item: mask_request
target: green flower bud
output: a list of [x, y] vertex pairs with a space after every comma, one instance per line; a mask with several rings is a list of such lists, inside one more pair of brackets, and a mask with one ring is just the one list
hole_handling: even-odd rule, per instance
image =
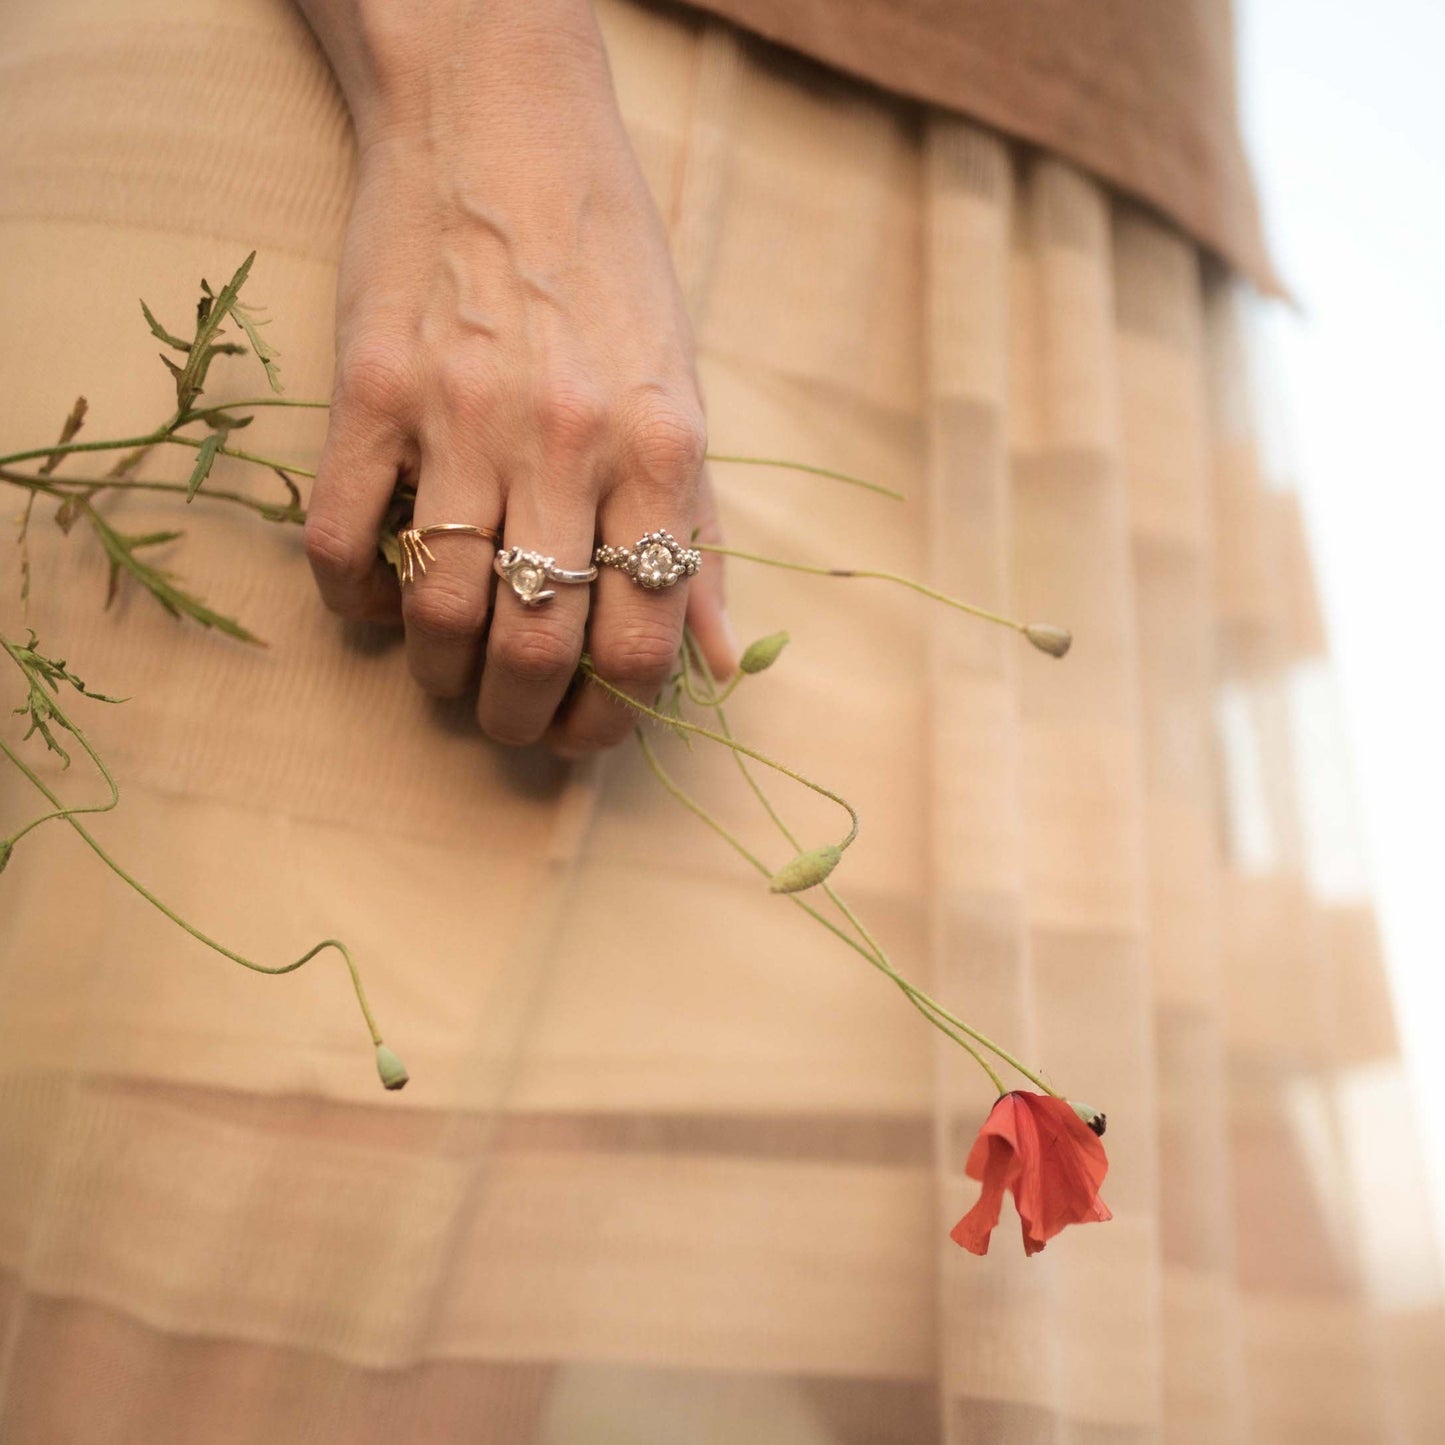
[[1106, 1115], [1085, 1104], [1070, 1100], [1070, 1104], [1077, 1114], [1095, 1134], [1101, 1137], [1104, 1135], [1106, 1126]]
[[841, 849], [834, 845], [826, 846], [801, 853], [774, 874], [770, 883], [770, 890], [775, 893], [794, 893], [811, 888], [821, 883], [830, 875], [841, 859]]
[[378, 1044], [376, 1050], [376, 1058], [378, 1073], [385, 1088], [389, 1090], [399, 1090], [407, 1084], [409, 1077], [407, 1069], [396, 1053], [389, 1047], [383, 1044]]
[[740, 671], [746, 674], [760, 673], [773, 665], [790, 639], [787, 631], [781, 631], [755, 641], [746, 648], [739, 662]]
[[1027, 624], [1024, 629], [1026, 637], [1038, 649], [1056, 658], [1063, 658], [1070, 649], [1072, 642], [1072, 634], [1066, 629], [1049, 624]]

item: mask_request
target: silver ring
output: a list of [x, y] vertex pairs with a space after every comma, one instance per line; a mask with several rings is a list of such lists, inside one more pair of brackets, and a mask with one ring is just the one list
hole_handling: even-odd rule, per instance
[[685, 547], [664, 529], [645, 534], [633, 547], [613, 547], [600, 543], [594, 551], [593, 560], [598, 566], [610, 566], [622, 571], [636, 584], [651, 591], [670, 587], [684, 577], [695, 575], [700, 567], [701, 553], [698, 549]]
[[555, 596], [555, 591], [543, 587], [548, 581], [565, 584], [587, 584], [599, 575], [596, 565], [581, 570], [565, 569], [557, 566], [554, 558], [514, 546], [499, 550], [494, 557], [494, 569], [511, 587], [516, 597], [524, 606], [539, 606]]

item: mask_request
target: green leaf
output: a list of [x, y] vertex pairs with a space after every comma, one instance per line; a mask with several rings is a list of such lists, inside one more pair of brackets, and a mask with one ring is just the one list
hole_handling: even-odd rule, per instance
[[153, 335], [167, 345], [184, 353], [189, 352], [190, 348], [190, 343], [165, 330], [142, 298], [140, 303], [144, 316]]
[[85, 514], [110, 561], [110, 577], [106, 606], [110, 606], [117, 594], [121, 574], [128, 575], [141, 586], [172, 616], [186, 616], [203, 626], [215, 629], [244, 642], [264, 646], [264, 642], [236, 620], [207, 606], [202, 599], [179, 585], [172, 573], [153, 566], [137, 555], [140, 547], [155, 544], [159, 534], [127, 536], [116, 529], [87, 501], [83, 506]]
[[38, 733], [48, 749], [59, 756], [63, 766], [69, 767], [70, 755], [55, 736], [55, 727], [78, 736], [77, 730], [55, 699], [63, 682], [91, 699], [114, 704], [124, 700], [91, 691], [82, 680], [68, 670], [64, 660], [51, 658], [39, 652], [37, 635], [31, 630], [25, 644], [14, 643], [0, 636], [0, 645], [18, 665], [27, 682], [27, 699], [21, 706], [13, 709], [14, 714], [29, 717], [29, 724], [22, 741]]
[[209, 474], [224, 440], [225, 433], [221, 431], [213, 431], [202, 441], [198, 450], [196, 462], [189, 479], [186, 499], [188, 503], [192, 501]]
[[270, 324], [269, 319], [260, 319], [259, 314], [261, 307], [245, 308], [238, 303], [233, 303], [232, 310], [234, 316], [245, 332], [257, 357], [261, 362], [272, 390], [280, 395], [283, 391], [277, 360], [280, 354], [259, 334], [259, 328]]
[[209, 366], [215, 355], [223, 353], [237, 354], [244, 349], [231, 343], [217, 344], [216, 340], [226, 317], [230, 314], [254, 261], [256, 252], [252, 251], [219, 294], [212, 293], [206, 280], [201, 281], [203, 293], [197, 309], [197, 327], [195, 337], [189, 346], [185, 368], [178, 368], [163, 356], [176, 376], [178, 409], [183, 413], [189, 411], [196, 397], [201, 392]]

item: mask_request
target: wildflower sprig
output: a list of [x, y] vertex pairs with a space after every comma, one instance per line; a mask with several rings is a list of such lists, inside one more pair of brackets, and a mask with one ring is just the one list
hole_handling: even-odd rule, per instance
[[[54, 521], [67, 536], [80, 523], [98, 542], [109, 564], [108, 607], [124, 581], [139, 587], [168, 613], [253, 645], [262, 640], [236, 618], [211, 607], [146, 553], [184, 540], [182, 530], [125, 533], [100, 509], [107, 497], [129, 493], [169, 494], [179, 502], [201, 501], [244, 508], [270, 524], [301, 525], [306, 515], [296, 477], [314, 477], [314, 470], [233, 443], [267, 407], [325, 408], [328, 403], [282, 397], [277, 351], [261, 333], [263, 309], [239, 300], [255, 257], [252, 252], [218, 293], [203, 280], [190, 337], [167, 329], [142, 300], [142, 313], [175, 386], [175, 409], [152, 431], [110, 440], [78, 440], [89, 407], [78, 398], [52, 444], [0, 456], [0, 480], [26, 493], [18, 528], [23, 602], [33, 583], [29, 544], [37, 501], [54, 502]], [[834, 875], [860, 831], [858, 812], [842, 794], [735, 737], [725, 707], [738, 688], [777, 664], [789, 641], [781, 630], [751, 644], [729, 682], [718, 684], [690, 633], [685, 638], [673, 678], [654, 703], [636, 700], [597, 674], [587, 656], [579, 664], [583, 679], [637, 714], [637, 745], [659, 784], [738, 853], [777, 893], [805, 912], [886, 977], [919, 1013], [978, 1063], [1000, 1094], [1007, 1092], [998, 1068], [1010, 1067], [1051, 1096], [1057, 1093], [1037, 1072], [907, 979], [835, 886]], [[26, 834], [49, 821], [65, 821], [116, 875], [186, 932], [222, 956], [257, 973], [290, 973], [327, 949], [341, 953], [376, 1050], [377, 1069], [386, 1088], [400, 1088], [408, 1079], [402, 1062], [382, 1041], [349, 949], [339, 939], [325, 939], [292, 963], [270, 966], [256, 963], [211, 938], [185, 920], [122, 868], [79, 819], [117, 807], [120, 795], [115, 780], [59, 699], [63, 688], [97, 701], [118, 701], [89, 690], [61, 661], [44, 654], [32, 632], [24, 643], [0, 635], [0, 644], [24, 678], [27, 733], [69, 762], [60, 734], [76, 741], [107, 785], [108, 799], [95, 805], [67, 805], [13, 747], [0, 738], [0, 750], [52, 807], [0, 841], [0, 869]], [[791, 856], [772, 867], [710, 813], [664, 766], [648, 728], [726, 749]], [[946, 594], [902, 574], [865, 568], [831, 567], [693, 540], [700, 549], [743, 562], [833, 579], [872, 580], [905, 588], [944, 606], [1019, 632], [1036, 648], [1057, 658], [1069, 651], [1070, 634], [1054, 624], [1017, 621]], [[763, 785], [758, 766], [828, 799], [847, 815], [848, 826], [841, 838], [805, 848]], [[249, 352], [262, 366], [272, 394], [242, 400], [201, 402], [216, 358]], [[212, 470], [220, 456], [266, 468], [282, 482], [286, 497], [271, 500], [211, 485]], [[880, 483], [814, 464], [711, 451], [711, 462], [788, 469], [902, 501], [902, 493]], [[179, 446], [197, 453], [186, 482], [143, 479], [134, 475], [158, 448]], [[378, 551], [396, 566], [400, 561], [395, 533], [409, 523], [414, 493], [399, 487], [378, 539]], [[75, 457], [120, 453], [104, 474], [80, 476], [59, 469]], [[230, 321], [246, 340], [224, 339]], [[814, 903], [810, 894], [826, 900], [831, 912]]]

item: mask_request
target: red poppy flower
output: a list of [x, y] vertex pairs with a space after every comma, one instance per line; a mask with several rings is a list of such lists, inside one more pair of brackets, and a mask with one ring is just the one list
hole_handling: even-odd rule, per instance
[[1103, 1115], [1094, 1115], [1095, 1125], [1087, 1124], [1067, 1099], [1017, 1090], [999, 1098], [977, 1136], [966, 1163], [966, 1174], [984, 1185], [979, 1199], [951, 1232], [952, 1240], [975, 1254], [986, 1254], [1005, 1190], [1012, 1191], [1021, 1221], [1026, 1255], [1033, 1255], [1068, 1224], [1111, 1219], [1111, 1212], [1097, 1195], [1109, 1165], [1095, 1127], [1102, 1133]]

